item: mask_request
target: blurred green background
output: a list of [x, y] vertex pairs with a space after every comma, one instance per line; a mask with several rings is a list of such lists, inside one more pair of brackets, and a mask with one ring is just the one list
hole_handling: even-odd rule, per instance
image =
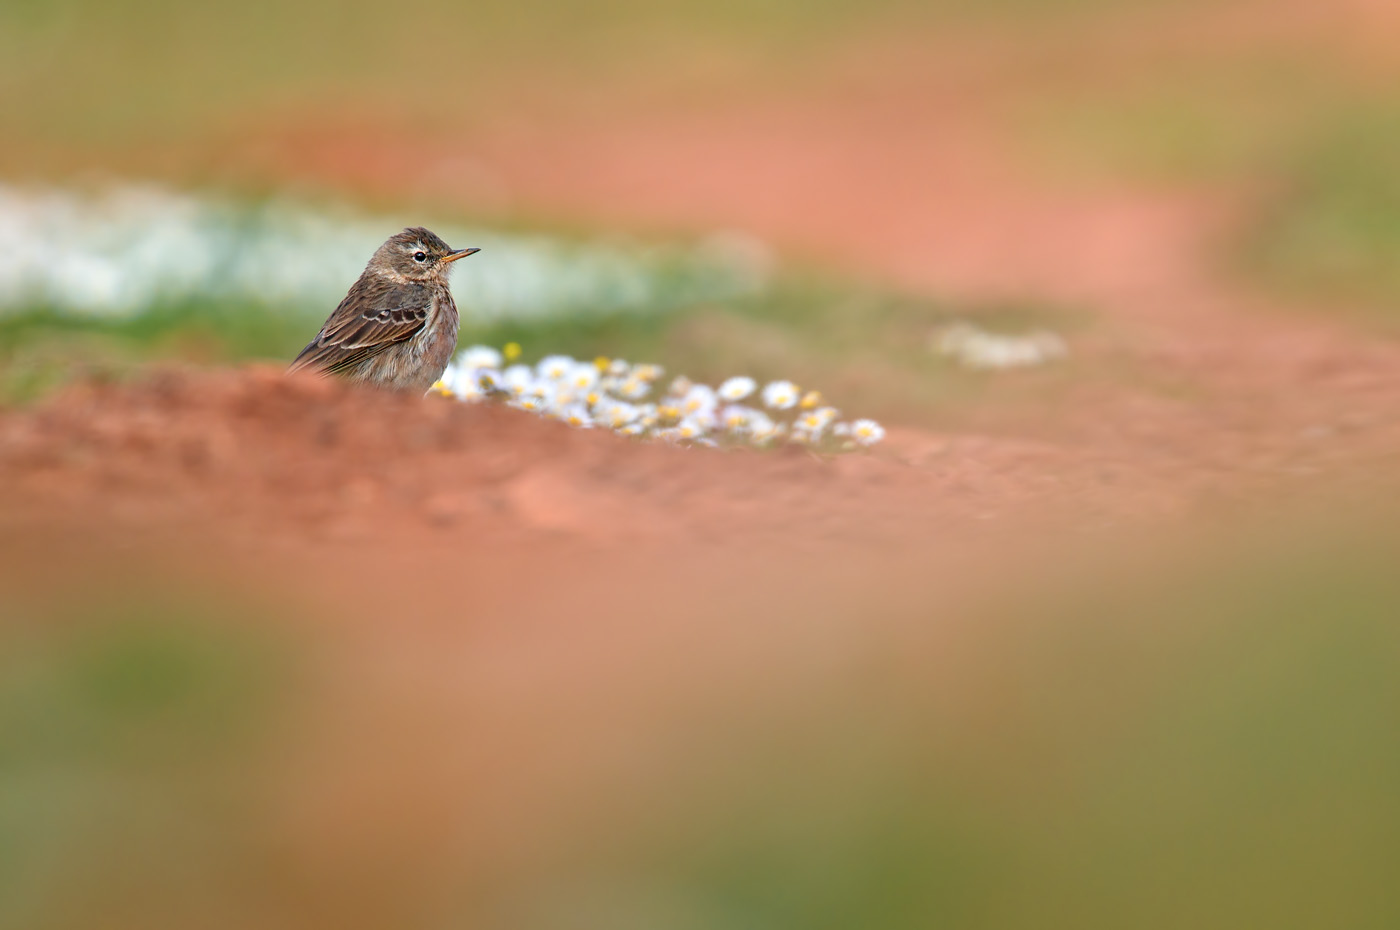
[[[0, 926], [18, 928], [211, 926], [736, 927], [1393, 927], [1400, 914], [1394, 875], [1400, 831], [1400, 743], [1395, 734], [1400, 587], [1391, 566], [1395, 533], [1288, 520], [1269, 531], [1156, 552], [1155, 566], [1101, 550], [1074, 569], [950, 617], [946, 595], [885, 576], [857, 605], [810, 579], [784, 620], [747, 592], [661, 616], [648, 607], [685, 574], [657, 563], [626, 604], [581, 603], [527, 592], [460, 623], [405, 620], [394, 635], [349, 616], [314, 636], [320, 622], [212, 589], [191, 598], [145, 581], [108, 586], [103, 603], [68, 593], [62, 607], [9, 604], [0, 635]], [[784, 585], [823, 568], [766, 572]], [[729, 572], [724, 563], [698, 560], [688, 568]]]
[[[236, 584], [173, 594], [149, 564], [117, 584], [62, 547], [50, 562], [76, 573], [25, 599], [27, 539], [8, 539], [0, 611], [0, 927], [420, 927], [582, 928], [1039, 927], [1392, 927], [1400, 925], [1400, 751], [1395, 532], [1376, 517], [1323, 526], [1295, 520], [1240, 538], [1147, 551], [1148, 570], [1108, 546], [1053, 582], [1008, 568], [973, 605], [944, 601], [936, 570], [875, 577], [862, 604], [824, 599], [824, 563], [780, 570], [748, 590], [789, 592], [730, 605], [706, 587], [728, 567], [659, 561], [577, 611], [546, 612], [535, 591], [460, 628], [327, 623]], [[465, 318], [462, 344], [522, 342], [529, 360], [551, 352], [652, 361], [705, 380], [741, 373], [814, 385], [849, 413], [942, 430], [985, 406], [1059, 412], [1084, 384], [1198, 397], [1102, 349], [1125, 326], [1111, 304], [1157, 293], [1156, 277], [1050, 290], [1064, 261], [998, 289], [975, 260], [920, 273], [987, 227], [1017, 227], [1023, 191], [998, 184], [1026, 177], [1062, 195], [1207, 205], [1213, 224], [1184, 250], [1188, 281], [1246, 295], [1265, 316], [1342, 321], [1368, 340], [1392, 340], [1400, 321], [1400, 23], [1384, 3], [1307, 0], [885, 0], [337, 3], [0, 2], [0, 182], [7, 198], [142, 183], [246, 207], [285, 202], [337, 222], [478, 228], [583, 257], [611, 256], [655, 287], [638, 307], [583, 297], [567, 313]], [[123, 376], [160, 359], [205, 365], [292, 358], [331, 308], [334, 297], [170, 297], [121, 312], [81, 311], [14, 286], [1, 259], [0, 339], [0, 401], [27, 404], [88, 373]], [[1073, 363], [1012, 372], [969, 371], [928, 349], [939, 328], [965, 320], [998, 334], [1048, 329], [1069, 339]], [[772, 265], [750, 286], [694, 291], [707, 235], [729, 224], [752, 236]], [[0, 199], [0, 256], [33, 239], [15, 200]], [[479, 629], [514, 629], [519, 616], [542, 616], [562, 659], [530, 634], [493, 641]], [[595, 133], [637, 153], [617, 178]], [[727, 647], [698, 655], [673, 614]], [[53, 233], [30, 265], [86, 246]], [[1040, 228], [1046, 250], [1083, 232], [1056, 223]], [[949, 170], [955, 181], [907, 193], [903, 185]], [[768, 184], [790, 173], [802, 183], [769, 203]], [[934, 238], [920, 215], [955, 217]], [[496, 583], [465, 564], [458, 583]], [[178, 240], [154, 262], [180, 264]]]
[[[444, 151], [509, 162], [511, 151], [492, 148], [501, 133], [521, 132], [557, 147], [560, 176], [572, 174], [571, 129], [722, 113], [758, 98], [780, 107], [860, 91], [867, 101], [907, 94], [910, 125], [958, 133], [942, 116], [962, 105], [993, 130], [1018, 169], [1061, 184], [1142, 185], [1154, 191], [1221, 194], [1236, 216], [1202, 262], [1221, 280], [1271, 296], [1277, 309], [1305, 307], [1394, 330], [1399, 295], [1400, 211], [1395, 169], [1397, 99], [1388, 46], [1360, 2], [1329, 13], [1320, 4], [1137, 0], [1061, 0], [694, 3], [428, 3], [390, 12], [375, 4], [250, 3], [197, 6], [158, 1], [113, 3], [11, 1], [0, 8], [0, 101], [7, 123], [0, 178], [14, 184], [96, 185], [130, 179], [245, 198], [309, 196], [383, 214], [386, 224], [423, 216], [587, 239], [625, 229], [627, 212], [564, 201], [494, 196], [495, 188], [434, 182]], [[887, 390], [868, 389], [871, 365], [847, 360], [832, 378], [872, 414], [930, 422], [919, 410], [945, 396], [969, 397], [965, 378], [913, 348], [947, 319], [982, 316], [988, 329], [1017, 328], [1021, 316], [998, 317], [1003, 300], [930, 299], [863, 258], [834, 269], [777, 243], [782, 258], [772, 296], [683, 306], [663, 322], [635, 315], [610, 323], [467, 327], [465, 341], [515, 339], [532, 351], [644, 356], [704, 378], [739, 372], [804, 379], [834, 367], [822, 344], [835, 329], [850, 355], [885, 359], [896, 369]], [[54, 361], [53, 341], [75, 346], [79, 372], [170, 355], [202, 361], [290, 357], [328, 305], [159, 307], [141, 321], [55, 321], [46, 306], [5, 306], [0, 385], [11, 400], [36, 396], [73, 373]], [[1043, 326], [1079, 328], [1094, 318], [1093, 296], [1068, 300], [1025, 287], [1008, 297]], [[685, 221], [682, 208], [641, 224], [642, 238], [685, 244], [714, 223]], [[781, 350], [759, 348], [775, 317], [783, 328]], [[865, 131], [855, 118], [831, 124], [832, 139]], [[793, 293], [823, 309], [806, 316], [790, 312]], [[703, 353], [685, 353], [696, 328], [709, 335]], [[882, 234], [878, 212], [850, 238]]]

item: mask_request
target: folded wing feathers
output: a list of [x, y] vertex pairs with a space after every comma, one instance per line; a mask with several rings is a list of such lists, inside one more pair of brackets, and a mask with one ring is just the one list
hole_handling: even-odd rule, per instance
[[387, 285], [375, 279], [362, 277], [330, 317], [316, 338], [301, 351], [288, 370], [293, 372], [307, 369], [336, 372], [369, 358], [391, 345], [411, 338], [425, 326], [432, 295], [421, 284]]

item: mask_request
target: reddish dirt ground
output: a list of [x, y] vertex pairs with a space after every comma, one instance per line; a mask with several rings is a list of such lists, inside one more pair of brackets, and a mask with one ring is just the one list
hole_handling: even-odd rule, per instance
[[287, 379], [275, 368], [226, 372], [167, 371], [130, 385], [86, 385], [67, 391], [38, 410], [11, 412], [0, 419], [0, 465], [7, 475], [7, 515], [21, 522], [62, 513], [72, 521], [111, 519], [135, 529], [195, 529], [212, 525], [230, 540], [251, 546], [321, 542], [454, 550], [507, 549], [560, 541], [623, 547], [704, 543], [748, 547], [870, 544], [890, 548], [1009, 519], [1091, 527], [1124, 520], [1186, 515], [1209, 497], [1210, 488], [1187, 488], [1162, 475], [1129, 475], [1116, 455], [1041, 441], [895, 429], [878, 452], [821, 458], [797, 447], [770, 452], [695, 450], [632, 442], [601, 431], [580, 431], [499, 406], [385, 395], [314, 380]]
[[618, 227], [749, 230], [789, 254], [934, 294], [979, 300], [1021, 295], [1089, 307], [1097, 322], [1071, 344], [1071, 364], [1090, 375], [1054, 399], [974, 413], [938, 435], [893, 427], [887, 447], [874, 455], [819, 463], [798, 455], [725, 455], [635, 446], [600, 434], [572, 434], [523, 416], [286, 383], [268, 372], [166, 374], [136, 386], [87, 386], [32, 411], [6, 412], [0, 446], [12, 529], [64, 513], [91, 524], [170, 526], [280, 544], [378, 540], [408, 553], [560, 541], [607, 546], [641, 539], [845, 544], [878, 539], [906, 548], [992, 526], [1077, 528], [1231, 515], [1351, 484], [1362, 490], [1386, 481], [1400, 454], [1400, 345], [1316, 314], [1298, 313], [1222, 279], [1216, 257], [1255, 191], [1047, 178], [1017, 139], [1013, 104], [1072, 62], [1110, 79], [1137, 56], [1175, 66], [1264, 46], [1347, 58], [1360, 73], [1391, 73], [1388, 5], [1356, 1], [1339, 17], [1302, 1], [1261, 16], [1246, 3], [1188, 25], [1171, 12], [1071, 42], [965, 37], [939, 47], [857, 46], [815, 83], [671, 107], [634, 90], [605, 107], [557, 93], [527, 112], [425, 134], [370, 132], [369, 115], [303, 114], [283, 124], [239, 125], [214, 153], [185, 153], [232, 172], [396, 196], [448, 198], [460, 208], [547, 214]]

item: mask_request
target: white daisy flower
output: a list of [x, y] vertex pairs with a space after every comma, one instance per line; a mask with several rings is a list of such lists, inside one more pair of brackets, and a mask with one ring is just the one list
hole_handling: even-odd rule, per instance
[[714, 390], [706, 385], [702, 384], [693, 384], [681, 399], [679, 406], [683, 416], [705, 413], [712, 413], [717, 406], [718, 400]]
[[667, 392], [669, 396], [682, 397], [686, 396], [694, 386], [694, 382], [686, 376], [682, 375], [676, 377], [671, 383]]
[[717, 407], [712, 406], [694, 412], [682, 418], [692, 420], [704, 427], [707, 431], [715, 429], [719, 426], [719, 415]]
[[794, 425], [804, 429], [819, 432], [823, 431], [836, 420], [839, 414], [835, 407], [821, 407], [801, 415]]
[[751, 378], [743, 376], [729, 378], [722, 383], [718, 391], [719, 396], [728, 401], [740, 401], [752, 394], [756, 387], [756, 382]]
[[509, 402], [510, 406], [523, 410], [536, 413], [540, 413], [545, 409], [546, 405], [545, 401], [541, 398], [533, 396], [523, 396]]
[[439, 380], [433, 385], [433, 389], [443, 388], [450, 393], [453, 393], [457, 381], [466, 376], [466, 371], [460, 367], [454, 362], [449, 362]]
[[618, 378], [624, 377], [628, 374], [630, 366], [624, 359], [612, 359], [607, 366], [607, 373]]
[[570, 374], [576, 363], [571, 357], [563, 355], [551, 355], [540, 360], [535, 369], [539, 377], [552, 381], [560, 381]]
[[632, 422], [616, 430], [618, 434], [626, 436], [642, 436], [646, 434], [647, 428], [642, 422]]
[[833, 407], [822, 407], [800, 415], [792, 426], [792, 440], [808, 444], [819, 444], [828, 428], [834, 424], [839, 412]]
[[750, 414], [746, 429], [748, 437], [756, 443], [764, 443], [776, 438], [778, 424], [771, 418], [761, 411], [753, 410]]
[[725, 430], [736, 435], [742, 435], [746, 433], [752, 420], [752, 416], [756, 411], [741, 405], [735, 404], [724, 407], [719, 419]]
[[706, 426], [696, 419], [691, 417], [688, 417], [681, 420], [680, 422], [674, 429], [678, 438], [686, 440], [694, 440], [703, 437], [706, 431]]
[[475, 345], [462, 350], [457, 357], [457, 362], [461, 367], [469, 369], [480, 368], [499, 369], [503, 363], [502, 354], [497, 350], [489, 346]]
[[635, 372], [619, 382], [613, 388], [614, 393], [627, 400], [640, 400], [651, 390], [651, 383], [637, 376]]
[[885, 429], [877, 422], [870, 419], [858, 419], [851, 424], [851, 436], [860, 445], [868, 447], [880, 442], [885, 437]]
[[529, 366], [517, 364], [509, 367], [501, 373], [500, 383], [502, 388], [518, 397], [527, 394], [534, 385], [534, 376]]
[[575, 363], [570, 369], [565, 380], [574, 389], [586, 391], [597, 384], [599, 377], [599, 369], [592, 363]]
[[585, 406], [581, 404], [570, 404], [559, 411], [558, 418], [569, 425], [578, 428], [591, 428], [594, 424], [594, 420]]
[[594, 414], [598, 421], [611, 428], [618, 429], [638, 419], [639, 415], [638, 408], [626, 402], [612, 399], [605, 399], [594, 408]]
[[771, 409], [780, 410], [790, 409], [797, 404], [800, 398], [800, 393], [796, 385], [789, 381], [774, 381], [765, 386], [762, 392], [762, 398], [764, 405]]
[[664, 369], [659, 365], [647, 363], [649, 364], [640, 364], [634, 367], [631, 372], [632, 376], [648, 382], [654, 382], [660, 379], [664, 373]]
[[449, 391], [460, 400], [472, 402], [482, 399], [486, 394], [481, 385], [481, 373], [490, 369], [466, 368], [450, 364], [444, 372], [442, 380]]
[[486, 368], [473, 369], [475, 383], [484, 390], [501, 390], [503, 386], [503, 373], [496, 369]]

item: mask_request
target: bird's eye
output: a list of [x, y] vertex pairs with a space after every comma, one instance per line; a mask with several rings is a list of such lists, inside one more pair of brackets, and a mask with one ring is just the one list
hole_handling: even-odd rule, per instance
[[413, 254], [414, 260], [420, 263], [424, 262], [427, 257], [426, 253], [422, 251], [418, 251]]

